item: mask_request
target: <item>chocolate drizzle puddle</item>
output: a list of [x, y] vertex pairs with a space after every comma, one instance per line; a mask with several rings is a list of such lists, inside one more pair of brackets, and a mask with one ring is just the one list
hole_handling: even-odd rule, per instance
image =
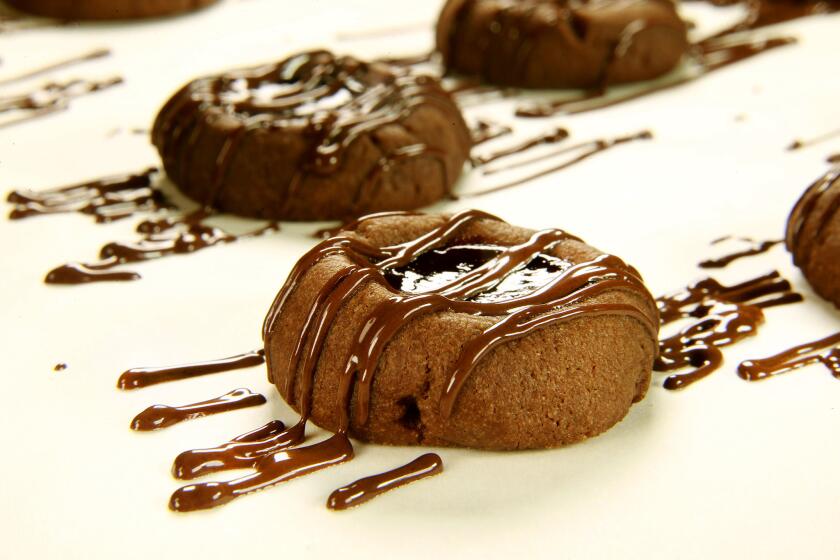
[[279, 230], [279, 224], [273, 223], [248, 233], [237, 235], [231, 234], [219, 228], [203, 223], [210, 215], [203, 210], [178, 218], [167, 218], [159, 220], [145, 220], [136, 227], [141, 236], [140, 240], [135, 242], [111, 242], [101, 248], [98, 261], [89, 264], [69, 263], [58, 267], [47, 274], [45, 282], [49, 284], [63, 284], [70, 285], [106, 281], [133, 281], [141, 278], [138, 273], [127, 271], [110, 271], [115, 268], [128, 263], [137, 263], [169, 256], [193, 253], [216, 245], [230, 243], [241, 239], [255, 237]]
[[511, 127], [482, 119], [479, 119], [471, 130], [472, 144], [476, 146], [494, 140], [498, 138], [512, 133], [513, 129]]
[[748, 381], [758, 381], [782, 374], [816, 363], [822, 363], [831, 373], [835, 378], [840, 379], [840, 333], [836, 333], [825, 338], [797, 346], [773, 356], [762, 359], [748, 360], [741, 363], [738, 368], [738, 376]]
[[176, 366], [145, 368], [135, 368], [125, 371], [118, 380], [117, 387], [123, 390], [132, 390], [146, 387], [162, 383], [194, 378], [195, 377], [253, 367], [264, 363], [264, 350], [259, 350], [221, 359]]
[[155, 168], [150, 168], [140, 173], [120, 175], [100, 179], [70, 186], [36, 192], [32, 191], [12, 191], [7, 197], [7, 202], [16, 205], [9, 215], [9, 219], [16, 220], [41, 215], [68, 213], [74, 212], [93, 216], [97, 223], [108, 223], [129, 217], [141, 212], [152, 212], [169, 206], [163, 194], [153, 182], [159, 171]]
[[569, 154], [578, 154], [573, 157], [557, 165], [509, 182], [459, 195], [462, 198], [472, 198], [497, 192], [518, 186], [539, 178], [555, 173], [582, 162], [598, 154], [620, 145], [639, 140], [647, 140], [653, 138], [653, 134], [649, 130], [634, 134], [605, 140], [596, 140], [579, 143], [553, 152], [526, 160], [513, 163], [506, 166], [484, 169], [482, 174], [489, 175], [510, 170], [558, 156]]
[[840, 129], [834, 130], [806, 140], [796, 140], [788, 146], [787, 150], [793, 151], [809, 147], [832, 139], [840, 136]]
[[790, 283], [775, 272], [732, 286], [725, 286], [710, 277], [689, 286], [683, 290], [657, 299], [662, 326], [684, 319], [692, 319], [691, 323], [672, 336], [661, 339], [659, 344], [660, 354], [654, 365], [654, 371], [669, 372], [689, 367], [695, 368], [687, 373], [674, 374], [666, 378], [663, 386], [670, 390], [682, 389], [716, 371], [723, 364], [723, 356], [719, 348], [731, 345], [749, 336], [756, 334], [758, 328], [764, 321], [763, 309], [802, 301], [802, 296], [792, 290]]
[[472, 164], [475, 166], [480, 166], [488, 164], [494, 161], [522, 153], [538, 146], [558, 143], [569, 137], [569, 132], [564, 128], [559, 127], [537, 135], [538, 136], [525, 140], [520, 143], [509, 148], [485, 155], [472, 158]]
[[4, 86], [44, 75], [51, 72], [62, 70], [75, 65], [103, 58], [110, 56], [111, 52], [109, 49], [97, 49], [86, 53], [56, 62], [10, 77], [0, 79], [0, 86]]
[[29, 93], [11, 96], [0, 97], [0, 113], [14, 113], [15, 117], [0, 122], [0, 129], [24, 123], [40, 117], [67, 109], [73, 99], [108, 89], [122, 83], [122, 78], [116, 77], [100, 81], [81, 79], [77, 79], [62, 83], [50, 82]]
[[575, 97], [549, 102], [524, 105], [516, 108], [516, 115], [522, 117], [547, 117], [562, 113], [568, 115], [577, 114], [610, 107], [678, 87], [701, 78], [711, 73], [770, 50], [795, 43], [795, 39], [788, 37], [733, 39], [718, 37], [702, 41], [692, 46], [690, 58], [699, 66], [699, 70], [688, 75], [648, 85], [626, 95], [615, 97], [606, 97], [606, 90], [594, 90]]
[[[753, 256], [765, 253], [777, 245], [784, 243], [784, 240], [756, 241], [750, 238], [741, 238], [738, 240], [750, 244], [749, 248], [717, 258], [704, 260], [697, 265], [701, 268], [723, 268], [735, 261], [746, 257]], [[730, 239], [732, 239], [728, 237], [715, 240], [712, 244], [714, 245]]]
[[155, 405], [148, 408], [136, 416], [131, 423], [131, 429], [137, 431], [151, 431], [163, 429], [185, 421], [225, 412], [261, 405], [267, 402], [265, 396], [244, 389], [237, 389], [219, 397], [209, 400], [187, 405], [176, 407], [165, 405]]
[[361, 505], [389, 491], [416, 481], [439, 474], [443, 471], [443, 463], [441, 457], [434, 453], [429, 453], [421, 456], [405, 465], [387, 472], [364, 478], [336, 490], [330, 495], [327, 501], [327, 508], [334, 510], [344, 510]]

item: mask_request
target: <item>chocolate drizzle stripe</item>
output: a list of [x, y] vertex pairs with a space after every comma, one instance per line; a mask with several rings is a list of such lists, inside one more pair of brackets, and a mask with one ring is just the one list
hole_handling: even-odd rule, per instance
[[389, 491], [422, 479], [443, 473], [443, 461], [437, 454], [429, 453], [421, 456], [405, 465], [384, 473], [364, 478], [336, 490], [330, 495], [327, 501], [327, 508], [334, 510], [344, 510], [361, 505]]
[[282, 422], [274, 421], [259, 429], [242, 435], [219, 447], [185, 451], [176, 457], [172, 469], [173, 477], [183, 480], [191, 480], [217, 472], [257, 467], [259, 460], [273, 453], [299, 445], [305, 438], [305, 423], [301, 422], [286, 430]]
[[738, 368], [738, 376], [748, 381], [758, 381], [782, 374], [816, 363], [822, 363], [831, 373], [835, 378], [840, 379], [840, 333], [836, 333], [822, 339], [797, 346], [773, 356], [762, 359], [747, 360], [741, 363]]
[[120, 377], [117, 383], [118, 388], [124, 390], [130, 390], [148, 387], [156, 384], [180, 380], [256, 366], [264, 363], [264, 350], [259, 350], [221, 359], [184, 365], [152, 368], [135, 368], [125, 371]]
[[105, 223], [125, 218], [140, 212], [157, 210], [168, 206], [163, 193], [152, 183], [158, 172], [157, 168], [150, 168], [140, 173], [117, 175], [64, 187], [39, 191], [13, 191], [8, 194], [7, 202], [16, 205], [9, 215], [10, 219], [17, 220], [39, 215], [45, 215], [75, 212], [95, 217], [97, 223]]
[[313, 445], [276, 452], [260, 458], [255, 465], [255, 473], [229, 481], [203, 483], [182, 487], [171, 496], [169, 507], [175, 511], [184, 512], [210, 508], [225, 504], [242, 495], [321, 470], [350, 460], [353, 456], [353, 449], [346, 435], [338, 433], [324, 441]]
[[4, 78], [0, 78], [0, 86], [6, 86], [10, 84], [34, 78], [55, 71], [63, 69], [78, 64], [99, 59], [110, 56], [111, 50], [102, 48], [104, 49], [96, 49], [87, 53], [69, 58], [56, 62], [13, 76]]
[[138, 414], [131, 423], [131, 429], [138, 431], [151, 431], [166, 428], [184, 421], [199, 418], [206, 416], [264, 404], [267, 402], [263, 395], [254, 393], [247, 389], [237, 389], [222, 396], [209, 400], [187, 405], [176, 407], [164, 405], [155, 405]]
[[513, 129], [511, 127], [483, 119], [479, 119], [476, 124], [471, 130], [471, 134], [473, 146], [479, 145], [512, 133]]
[[528, 160], [520, 161], [503, 168], [492, 168], [483, 171], [485, 175], [492, 174], [513, 169], [552, 157], [580, 151], [582, 152], [573, 158], [553, 167], [540, 171], [512, 181], [495, 186], [461, 194], [460, 198], [472, 198], [494, 193], [518, 186], [531, 181], [563, 170], [603, 152], [620, 145], [639, 140], [645, 140], [653, 138], [651, 131], [643, 131], [636, 134], [605, 140], [588, 141], [561, 149], [549, 154], [535, 157]]
[[752, 245], [746, 249], [717, 258], [704, 260], [698, 264], [699, 268], [723, 268], [735, 261], [746, 257], [758, 255], [765, 253], [777, 245], [784, 243], [784, 240], [771, 240], [758, 242], [751, 239], [742, 239], [742, 241], [748, 242]]
[[541, 145], [554, 144], [562, 141], [569, 137], [569, 132], [564, 128], [557, 128], [538, 135], [533, 138], [525, 140], [515, 146], [489, 154], [475, 157], [472, 161], [475, 166], [485, 165], [495, 161], [521, 153]]
[[775, 271], [766, 275], [732, 286], [725, 286], [711, 278], [704, 279], [679, 292], [658, 298], [657, 302], [660, 312], [660, 319], [663, 325], [682, 319], [693, 319], [690, 323], [675, 334], [660, 340], [659, 356], [654, 365], [655, 371], [666, 372], [692, 367], [693, 371], [671, 375], [664, 381], [664, 388], [672, 390], [681, 389], [705, 377], [719, 368], [723, 362], [723, 356], [719, 348], [733, 344], [756, 333], [758, 328], [765, 320], [762, 309], [802, 301], [802, 295], [792, 291], [791, 284]]
[[797, 150], [812, 146], [840, 136], [840, 128], [836, 129], [807, 140], [796, 140], [789, 145], [787, 149], [791, 151]]

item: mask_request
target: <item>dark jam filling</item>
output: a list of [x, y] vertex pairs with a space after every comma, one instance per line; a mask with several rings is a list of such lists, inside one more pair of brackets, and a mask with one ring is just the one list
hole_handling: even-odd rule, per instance
[[[499, 255], [505, 248], [500, 246], [479, 244], [457, 245], [429, 251], [424, 253], [404, 267], [385, 271], [385, 278], [392, 287], [401, 291], [411, 293], [427, 293], [437, 291]], [[551, 279], [571, 266], [569, 262], [553, 256], [540, 253], [525, 265], [509, 274], [494, 286], [470, 298], [473, 302], [495, 302], [509, 300], [532, 293], [548, 283]]]

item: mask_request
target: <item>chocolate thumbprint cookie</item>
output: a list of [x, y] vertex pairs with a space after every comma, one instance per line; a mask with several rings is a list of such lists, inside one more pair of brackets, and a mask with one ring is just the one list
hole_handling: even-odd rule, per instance
[[454, 446], [504, 450], [554, 447], [593, 437], [617, 423], [646, 394], [657, 349], [658, 311], [636, 270], [615, 256], [604, 254], [560, 229], [536, 231], [515, 227], [481, 211], [466, 211], [451, 216], [390, 213], [360, 219], [307, 253], [297, 264], [266, 317], [263, 333], [270, 377], [282, 395], [302, 416], [328, 429], [380, 444]]
[[557, 88], [570, 87], [591, 88], [655, 78], [674, 68], [688, 49], [686, 25], [677, 13], [674, 2], [666, 0], [447, 0], [437, 23], [437, 48], [442, 54], [447, 70], [477, 76], [493, 84], [534, 88]]
[[8, 4], [22, 11], [42, 16], [71, 20], [123, 20], [165, 16], [195, 10], [214, 3], [218, 0], [5, 0]]
[[162, 109], [153, 128], [153, 142], [160, 152], [167, 174], [184, 193], [208, 207], [245, 216], [284, 220], [315, 220], [340, 219], [378, 211], [415, 209], [445, 197], [460, 173], [472, 147], [469, 132], [459, 110], [435, 78], [415, 75], [383, 63], [367, 63], [351, 57], [340, 57], [323, 50], [297, 54], [281, 62], [196, 80], [183, 87]]
[[800, 268], [806, 278], [817, 293], [840, 308], [840, 167], [835, 166], [808, 188], [794, 207], [788, 219], [786, 237], [786, 246], [793, 256], [794, 263]]

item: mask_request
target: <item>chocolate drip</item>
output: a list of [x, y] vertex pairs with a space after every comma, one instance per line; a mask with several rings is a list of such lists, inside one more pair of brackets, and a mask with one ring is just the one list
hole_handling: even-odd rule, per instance
[[82, 63], [99, 59], [110, 56], [111, 52], [109, 49], [97, 49], [78, 56], [69, 58], [34, 69], [12, 77], [0, 79], [0, 86], [5, 86], [14, 83], [34, 78], [52, 72], [60, 70]]
[[93, 216], [97, 223], [107, 223], [132, 216], [137, 213], [154, 211], [168, 207], [164, 194], [152, 183], [158, 172], [157, 168], [150, 168], [140, 173], [112, 176], [66, 187], [36, 192], [32, 191], [12, 191], [7, 197], [7, 201], [15, 205], [8, 217], [13, 220], [26, 218], [34, 216], [75, 212]]
[[839, 164], [840, 162], [840, 153], [836, 153], [831, 155], [826, 158], [827, 163], [834, 164]]
[[183, 452], [175, 459], [172, 470], [173, 477], [184, 480], [191, 480], [215, 472], [256, 467], [259, 460], [271, 454], [300, 444], [305, 438], [305, 423], [301, 422], [288, 429], [279, 421], [272, 422], [254, 431], [241, 435], [227, 443], [214, 448], [191, 450]]
[[507, 126], [482, 119], [479, 119], [471, 130], [473, 147], [512, 133], [512, 128]]
[[681, 319], [693, 319], [691, 323], [674, 335], [660, 340], [660, 354], [654, 365], [655, 371], [668, 372], [692, 366], [694, 371], [669, 376], [664, 383], [665, 388], [671, 390], [681, 389], [705, 377], [719, 368], [723, 362], [723, 356], [719, 348], [731, 345], [755, 333], [764, 320], [763, 308], [802, 301], [802, 295], [792, 291], [791, 284], [776, 271], [733, 286], [725, 286], [710, 277], [689, 286], [684, 290], [657, 299], [661, 323], [665, 325]]
[[200, 376], [231, 371], [256, 366], [264, 363], [264, 350], [259, 350], [222, 359], [177, 366], [150, 368], [136, 368], [125, 371], [120, 377], [117, 383], [118, 388], [124, 390], [130, 390], [148, 387], [156, 384], [192, 378]]
[[835, 130], [831, 131], [806, 140], [796, 140], [789, 145], [787, 149], [791, 151], [797, 150], [812, 146], [832, 139], [836, 137], [840, 136], [840, 128]]
[[816, 228], [813, 241], [808, 242], [810, 246], [821, 243], [828, 225], [840, 209], [840, 191], [836, 191], [832, 196], [830, 189], [840, 180], [840, 168], [834, 167], [810, 185], [794, 207], [789, 217], [785, 241], [786, 246], [793, 256], [794, 263], [801, 268], [807, 267], [810, 260], [812, 251], [801, 249], [802, 233], [805, 223], [816, 209], [818, 204], [824, 197], [833, 196], [833, 198], [828, 202]]
[[1, 122], [0, 129], [23, 123], [56, 112], [66, 110], [73, 99], [86, 95], [102, 91], [123, 83], [122, 78], [117, 77], [101, 81], [78, 79], [62, 83], [51, 82], [30, 93], [0, 98], [0, 113], [13, 112], [21, 116]]
[[835, 378], [840, 379], [840, 333], [836, 333], [825, 338], [797, 346], [773, 356], [762, 359], [748, 360], [741, 363], [738, 368], [738, 375], [743, 379], [749, 381], [758, 381], [795, 370], [814, 363], [822, 363], [832, 374]]
[[691, 53], [692, 58], [698, 65], [701, 70], [688, 76], [646, 86], [632, 93], [617, 97], [607, 97], [606, 90], [594, 90], [577, 97], [544, 103], [527, 105], [517, 108], [516, 115], [522, 117], [547, 117], [562, 113], [569, 115], [610, 107], [678, 87], [701, 78], [711, 73], [770, 50], [795, 43], [795, 39], [788, 37], [777, 37], [768, 39], [748, 38], [740, 42], [724, 41], [708, 39], [692, 46]]
[[148, 408], [136, 416], [131, 423], [131, 429], [138, 431], [151, 431], [166, 428], [184, 421], [204, 417], [210, 415], [261, 405], [267, 402], [263, 395], [254, 393], [247, 389], [237, 389], [221, 396], [210, 400], [178, 407], [163, 405], [155, 405]]
[[[226, 183], [227, 171], [243, 139], [251, 132], [274, 128], [304, 128], [309, 138], [308, 147], [280, 199], [292, 202], [310, 174], [329, 175], [342, 168], [347, 150], [358, 138], [407, 118], [419, 105], [430, 104], [450, 115], [454, 123], [463, 119], [438, 82], [427, 76], [414, 75], [393, 65], [363, 62], [351, 57], [338, 57], [326, 51], [312, 51], [300, 54], [275, 64], [196, 81], [170, 100], [161, 112], [152, 132], [153, 143], [164, 156], [165, 167], [178, 185], [190, 185], [190, 178], [182, 175], [190, 168], [184, 162], [173, 159], [177, 153], [182, 158], [188, 157], [200, 131], [198, 119], [186, 116], [199, 114], [201, 107], [211, 106], [228, 115], [234, 128], [219, 149], [210, 193], [203, 202], [205, 208], [213, 208]], [[400, 147], [397, 152], [385, 152], [377, 167], [359, 187], [358, 203], [366, 197], [390, 164], [399, 159], [433, 157], [447, 174], [445, 156], [437, 147], [421, 145]], [[462, 139], [465, 146], [471, 143], [466, 136]]]
[[500, 185], [462, 194], [460, 198], [471, 198], [493, 193], [515, 187], [539, 178], [558, 172], [617, 146], [638, 140], [645, 140], [653, 138], [651, 131], [643, 131], [636, 134], [605, 140], [597, 140], [580, 143], [543, 155], [526, 160], [516, 162], [503, 167], [484, 169], [483, 174], [488, 175], [517, 168], [553, 157], [576, 152], [581, 152], [571, 159], [555, 166]]
[[756, 29], [813, 15], [829, 14], [840, 10], [840, 3], [835, 0], [736, 0], [732, 1], [726, 0], [706, 0], [715, 5], [722, 6], [741, 4], [747, 9], [747, 14], [741, 21], [713, 36], [715, 38], [720, 38], [737, 33]]
[[53, 370], [56, 372], [63, 371], [67, 369], [68, 365], [65, 363], [59, 363], [54, 366]]
[[[699, 268], [723, 268], [735, 261], [746, 257], [753, 256], [765, 253], [774, 247], [784, 242], [783, 240], [756, 241], [749, 238], [741, 238], [740, 241], [746, 242], [751, 245], [744, 250], [729, 254], [718, 258], [705, 260], [699, 263]], [[711, 244], [716, 244], [728, 238], [720, 239]]]
[[124, 271], [108, 272], [112, 269], [127, 263], [137, 263], [169, 256], [193, 253], [216, 245], [230, 243], [240, 239], [260, 236], [268, 232], [276, 231], [280, 228], [276, 222], [249, 233], [238, 235], [230, 234], [219, 228], [204, 224], [203, 220], [209, 217], [203, 210], [181, 218], [170, 218], [154, 221], [143, 221], [136, 228], [142, 235], [139, 241], [131, 243], [111, 242], [101, 248], [99, 261], [88, 264], [71, 263], [60, 266], [49, 273], [44, 281], [49, 284], [75, 284], [105, 281], [125, 281], [141, 279], [138, 273]]
[[523, 141], [515, 146], [486, 155], [472, 158], [472, 162], [474, 166], [478, 166], [485, 165], [504, 158], [519, 154], [538, 146], [558, 143], [568, 138], [569, 134], [565, 128], [558, 128], [542, 133], [532, 138]]
[[365, 503], [384, 493], [419, 480], [443, 473], [443, 461], [435, 452], [423, 455], [403, 466], [384, 473], [364, 478], [336, 490], [330, 495], [327, 501], [327, 508], [334, 510], [345, 510]]
[[276, 452], [260, 458], [255, 462], [255, 473], [229, 481], [205, 483], [185, 486], [173, 493], [169, 505], [170, 509], [180, 512], [185, 512], [216, 507], [227, 503], [240, 496], [332, 466], [348, 461], [353, 458], [353, 449], [346, 435], [338, 433], [326, 440], [313, 445]]

